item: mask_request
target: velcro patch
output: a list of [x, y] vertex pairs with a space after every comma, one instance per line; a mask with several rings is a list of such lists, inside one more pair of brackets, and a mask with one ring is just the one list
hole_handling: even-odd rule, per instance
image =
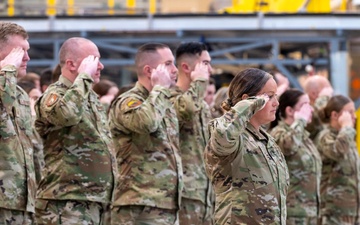
[[138, 106], [142, 104], [143, 103], [139, 100], [131, 99], [133, 100], [128, 101], [127, 105], [129, 108], [133, 108]]
[[57, 94], [53, 94], [54, 93], [50, 94], [50, 95], [46, 101], [46, 103], [45, 103], [47, 107], [51, 107], [53, 105], [58, 101], [59, 97]]

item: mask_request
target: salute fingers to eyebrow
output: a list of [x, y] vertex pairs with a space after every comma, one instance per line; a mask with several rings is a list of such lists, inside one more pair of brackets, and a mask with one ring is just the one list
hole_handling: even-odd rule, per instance
[[21, 64], [25, 53], [23, 49], [19, 47], [13, 49], [12, 50], [0, 63], [1, 68], [7, 65], [12, 65], [16, 67], [17, 68], [19, 68]]

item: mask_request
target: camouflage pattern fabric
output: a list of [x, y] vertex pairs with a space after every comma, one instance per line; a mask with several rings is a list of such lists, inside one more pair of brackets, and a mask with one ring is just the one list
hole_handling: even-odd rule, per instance
[[294, 217], [288, 216], [287, 219], [286, 224], [289, 225], [318, 225], [319, 218], [317, 217]]
[[360, 221], [358, 217], [350, 216], [324, 216], [323, 218], [322, 216], [321, 222], [317, 224], [320, 225], [359, 225], [360, 223]]
[[40, 183], [37, 194], [37, 199], [71, 200], [101, 202], [102, 203], [110, 203], [115, 183], [117, 171], [115, 155], [111, 137], [104, 110], [95, 93], [92, 89], [93, 80], [88, 74], [79, 74], [73, 84], [64, 77], [60, 76], [59, 81], [49, 86], [41, 98], [37, 101], [36, 106], [37, 119], [35, 125], [39, 135], [43, 138], [44, 149], [45, 167], [43, 173], [43, 178]]
[[[211, 184], [206, 174], [203, 154], [208, 140], [207, 125], [211, 117], [209, 108], [205, 101], [203, 96], [207, 86], [207, 80], [203, 79], [198, 79], [190, 83], [190, 89], [184, 92], [177, 87], [174, 87], [171, 91], [172, 101], [176, 110], [179, 122], [180, 136], [180, 147], [184, 176], [184, 187], [182, 195], [184, 199], [198, 200], [206, 206], [205, 215], [195, 215], [196, 221], [199, 217], [204, 218], [211, 218], [213, 213], [213, 208], [211, 198], [213, 193]], [[180, 211], [180, 224], [189, 224], [186, 222], [181, 220], [181, 213], [184, 211]]]
[[262, 128], [258, 132], [249, 122], [249, 118], [262, 107], [265, 102], [262, 98], [251, 97], [237, 103], [232, 109], [219, 118], [212, 120], [209, 124], [210, 140], [205, 152], [206, 168], [209, 176], [213, 183], [216, 195], [215, 214], [215, 224], [286, 224], [286, 198], [289, 181], [289, 175], [285, 159], [274, 139]]
[[316, 137], [324, 128], [324, 126], [318, 114], [319, 110], [320, 110], [324, 107], [325, 107], [330, 98], [329, 96], [321, 96], [316, 99], [314, 104], [313, 106], [314, 112], [313, 110], [312, 118], [311, 122], [307, 124], [306, 129], [310, 134], [310, 139], [312, 139], [314, 141]]
[[182, 167], [179, 149], [179, 129], [175, 109], [173, 108], [169, 98], [170, 94], [169, 90], [163, 87], [155, 86], [150, 93], [137, 81], [135, 87], [124, 93], [117, 98], [110, 107], [109, 118], [109, 122], [116, 149], [116, 153], [119, 171], [118, 185], [115, 191], [115, 197], [114, 206], [137, 205], [148, 206], [167, 209], [179, 209], [181, 200], [181, 194], [183, 186], [183, 176]]
[[36, 176], [36, 180], [37, 184], [38, 185], [41, 180], [42, 176], [42, 172], [45, 165], [43, 151], [43, 145], [42, 140], [39, 134], [36, 132], [35, 127], [35, 122], [36, 118], [32, 117], [33, 121], [32, 125], [33, 129], [34, 136], [33, 137], [31, 140], [32, 144], [33, 144], [34, 152], [33, 156], [35, 172]]
[[210, 225], [214, 224], [213, 220], [213, 216], [212, 213], [207, 213], [208, 209], [206, 208], [205, 204], [200, 201], [186, 198], [182, 198], [181, 207], [181, 208], [179, 212], [179, 216], [180, 224], [189, 225]]
[[131, 205], [133, 206], [125, 206], [115, 207], [112, 209], [111, 220], [111, 225], [179, 225], [179, 221], [177, 220], [176, 213], [177, 209], [165, 209], [147, 206]]
[[336, 217], [346, 216], [359, 217], [360, 203], [360, 162], [356, 145], [354, 139], [356, 132], [354, 128], [350, 127], [344, 127], [339, 131], [329, 126], [321, 132], [315, 142], [323, 161], [321, 184], [321, 216]]
[[25, 91], [16, 85], [17, 74], [15, 66], [6, 66], [1, 69], [0, 74], [0, 137], [0, 208], [10, 209], [31, 212], [35, 212], [34, 206], [35, 202], [36, 182], [33, 158], [33, 146], [31, 142], [33, 135], [31, 114], [29, 98]]
[[37, 225], [36, 221], [35, 220], [35, 214], [31, 212], [22, 211], [14, 210], [10, 210], [2, 208], [0, 208], [0, 224], [3, 225]]
[[102, 204], [94, 202], [86, 201], [79, 201], [71, 200], [65, 201], [43, 200], [41, 199], [36, 201], [36, 219], [38, 225], [57, 225], [61, 224], [68, 225], [109, 225], [108, 223], [104, 223], [104, 209]]
[[303, 118], [295, 121], [290, 126], [282, 120], [270, 133], [274, 138], [285, 156], [290, 175], [290, 185], [287, 197], [287, 217], [296, 217], [299, 221], [302, 217], [308, 218], [307, 217], [317, 218], [319, 216], [320, 200], [320, 182], [322, 162], [320, 155], [315, 145], [309, 137], [309, 133], [305, 130], [306, 122]]

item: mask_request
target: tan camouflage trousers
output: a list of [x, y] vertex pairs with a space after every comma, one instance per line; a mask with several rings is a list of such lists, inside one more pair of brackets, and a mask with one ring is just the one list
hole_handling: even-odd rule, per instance
[[353, 216], [322, 216], [321, 221], [319, 224], [320, 225], [360, 225], [360, 223], [359, 218], [357, 218]]
[[36, 225], [35, 218], [34, 214], [29, 212], [15, 210], [11, 210], [3, 208], [0, 208], [0, 225]]
[[137, 206], [133, 205], [131, 206], [127, 206], [113, 207], [111, 211], [111, 225], [179, 225], [177, 218], [177, 210], [165, 209], [158, 208], [146, 206]]
[[207, 214], [206, 209], [206, 208], [204, 204], [201, 201], [182, 198], [181, 203], [181, 208], [179, 212], [180, 225], [210, 225], [214, 224], [213, 222], [212, 213], [208, 212]]
[[289, 217], [288, 215], [286, 223], [288, 225], [317, 225], [318, 223], [318, 217]]
[[36, 219], [38, 225], [81, 225], [108, 225], [104, 222], [105, 218], [104, 208], [101, 203], [82, 201], [76, 201], [70, 200], [66, 201], [42, 200], [37, 199], [36, 204]]

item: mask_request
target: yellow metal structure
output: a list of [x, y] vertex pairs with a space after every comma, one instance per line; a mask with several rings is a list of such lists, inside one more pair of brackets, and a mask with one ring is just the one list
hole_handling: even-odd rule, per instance
[[15, 0], [8, 0], [7, 3], [8, 6], [7, 10], [8, 16], [14, 16], [15, 12], [14, 5], [15, 4]]
[[46, 14], [49, 16], [55, 16], [56, 14], [56, 0], [47, 0], [47, 7]]
[[75, 11], [74, 13], [74, 0], [67, 0], [67, 15], [74, 15]]
[[149, 0], [149, 13], [152, 14], [156, 13], [156, 0]]
[[110, 15], [114, 15], [114, 12], [115, 0], [108, 0], [108, 5], [107, 3], [108, 7], [108, 14]]
[[[224, 9], [223, 12], [232, 13], [249, 13], [260, 12], [283, 13], [296, 13], [302, 11], [310, 13], [328, 13], [331, 11], [330, 4], [330, 0], [293, 0], [290, 2], [287, 0], [232, 0], [232, 6]], [[346, 0], [342, 0], [345, 1], [345, 8], [346, 10]]]
[[135, 14], [136, 0], [126, 0], [126, 5], [127, 13], [130, 14]]
[[356, 112], [357, 121], [356, 124], [356, 134], [357, 132], [356, 138], [356, 142], [359, 154], [360, 156], [360, 108], [358, 108]]

